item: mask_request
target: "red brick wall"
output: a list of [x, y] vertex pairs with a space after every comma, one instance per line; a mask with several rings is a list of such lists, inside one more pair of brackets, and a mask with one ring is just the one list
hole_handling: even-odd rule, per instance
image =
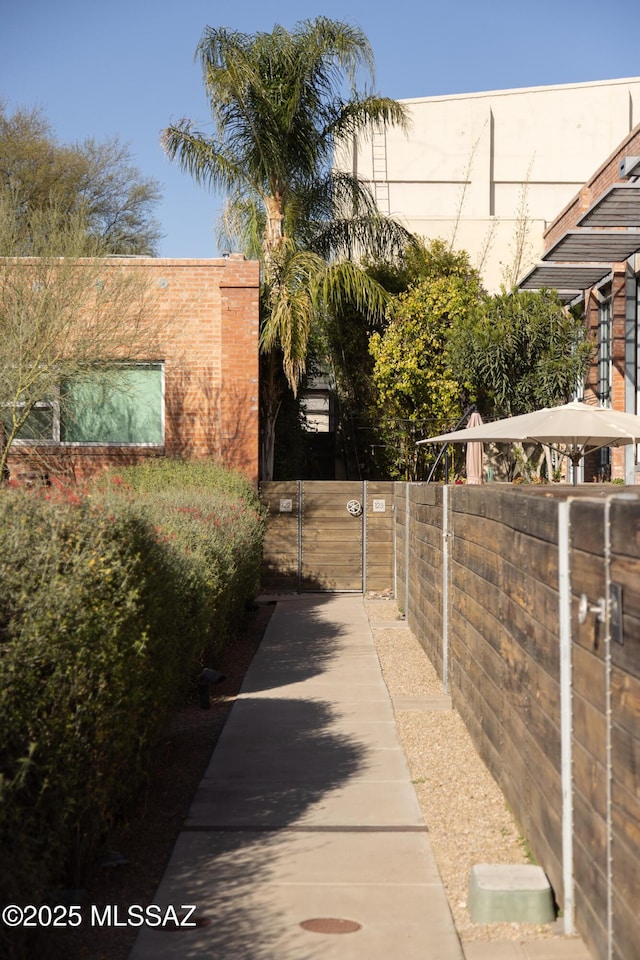
[[[619, 173], [620, 161], [627, 156], [640, 156], [640, 124], [628, 136], [585, 184], [577, 195], [559, 215], [545, 233], [545, 250], [549, 249], [569, 230], [576, 229], [578, 219], [615, 183], [622, 182]], [[611, 404], [614, 409], [624, 411], [626, 402], [625, 391], [626, 279], [627, 264], [623, 263], [612, 264], [613, 275], [610, 294], [612, 302], [612, 381]], [[596, 399], [597, 375], [597, 334], [599, 301], [594, 291], [585, 291], [585, 319], [594, 343], [593, 363], [587, 379], [585, 395], [588, 400]], [[625, 450], [621, 448], [611, 448], [611, 478], [625, 478]], [[598, 458], [594, 455], [587, 458], [585, 464], [585, 479], [597, 479]]]
[[50, 474], [58, 472], [82, 476], [93, 473], [108, 465], [135, 462], [144, 457], [168, 456], [190, 458], [214, 457], [241, 471], [256, 485], [258, 478], [258, 370], [259, 264], [234, 255], [228, 258], [211, 260], [134, 258], [113, 260], [114, 267], [143, 273], [161, 332], [161, 356], [144, 356], [148, 360], [165, 362], [165, 443], [163, 448], [88, 445], [41, 448], [41, 466], [30, 447], [16, 445], [9, 465], [14, 476], [45, 470]]
[[[614, 409], [625, 411], [625, 341], [626, 319], [625, 315], [626, 303], [625, 297], [626, 287], [626, 263], [614, 265], [611, 286], [612, 318], [612, 340], [611, 405]], [[599, 300], [594, 291], [590, 291], [585, 302], [585, 318], [593, 345], [593, 358], [585, 386], [585, 399], [589, 402], [597, 403], [598, 373], [598, 334]], [[611, 448], [611, 478], [625, 477], [625, 448]], [[585, 480], [608, 478], [598, 476], [598, 461], [596, 456], [590, 456], [585, 463]]]
[[620, 181], [619, 172], [620, 161], [626, 156], [640, 156], [640, 126], [637, 126], [585, 184], [577, 195], [564, 209], [553, 222], [547, 230], [544, 237], [544, 244], [545, 250], [550, 249], [557, 240], [568, 230], [575, 228], [577, 221], [602, 194], [613, 184]]
[[256, 285], [248, 288], [242, 270], [227, 269], [221, 282], [221, 360], [223, 373], [220, 403], [220, 455], [224, 461], [232, 461], [256, 482], [258, 478], [259, 371], [258, 362], [259, 315], [259, 294], [256, 262]]

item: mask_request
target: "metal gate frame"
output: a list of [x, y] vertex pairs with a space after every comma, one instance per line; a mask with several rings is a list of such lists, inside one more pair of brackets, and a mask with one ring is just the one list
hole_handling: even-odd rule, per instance
[[[286, 480], [260, 483], [260, 493], [268, 511], [263, 556], [263, 581], [265, 588], [299, 593], [312, 591], [327, 592], [364, 593], [374, 589], [393, 596], [395, 587], [395, 488], [393, 482], [356, 479], [345, 481]], [[347, 511], [351, 499], [358, 501], [357, 512]]]
[[367, 481], [347, 481], [361, 484], [361, 495], [362, 511], [361, 516], [362, 530], [360, 563], [361, 563], [361, 588], [321, 588], [317, 587], [305, 589], [303, 585], [303, 561], [304, 495], [304, 483], [314, 483], [313, 481], [298, 480], [298, 586], [296, 591], [300, 594], [306, 592], [318, 592], [364, 594], [367, 588]]

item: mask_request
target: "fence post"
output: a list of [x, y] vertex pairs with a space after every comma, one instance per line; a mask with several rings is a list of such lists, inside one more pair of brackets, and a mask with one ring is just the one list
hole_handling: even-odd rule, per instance
[[405, 601], [404, 608], [405, 619], [408, 624], [409, 621], [409, 539], [410, 507], [409, 497], [410, 489], [410, 483], [407, 481], [405, 485]]
[[298, 594], [302, 594], [302, 563], [303, 559], [302, 554], [302, 522], [303, 506], [302, 502], [303, 490], [303, 481], [298, 479], [298, 512], [297, 535], [298, 541], [297, 545], [298, 549], [298, 586], [297, 590]]
[[605, 703], [606, 725], [606, 844], [607, 870], [607, 960], [613, 960], [613, 924], [614, 916], [613, 893], [613, 795], [612, 686], [612, 631], [611, 620], [612, 590], [611, 569], [612, 555], [611, 532], [611, 509], [612, 501], [633, 501], [637, 498], [631, 494], [617, 494], [606, 498], [604, 510], [605, 607]]
[[564, 935], [574, 935], [574, 925], [575, 906], [574, 899], [573, 824], [572, 754], [572, 661], [571, 638], [571, 594], [569, 560], [570, 510], [573, 497], [558, 503], [558, 553], [560, 677], [561, 745], [562, 825], [562, 859], [564, 898]]
[[362, 592], [365, 596], [367, 589], [367, 551], [368, 547], [367, 542], [367, 481], [363, 479], [362, 484], [363, 513], [362, 515]]
[[449, 487], [446, 483], [442, 488], [443, 493], [442, 510], [442, 674], [443, 690], [445, 694], [449, 693], [449, 572]]

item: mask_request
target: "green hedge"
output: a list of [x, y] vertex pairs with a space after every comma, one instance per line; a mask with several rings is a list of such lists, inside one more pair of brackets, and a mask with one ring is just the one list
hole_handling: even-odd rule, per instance
[[231, 622], [257, 587], [264, 522], [254, 494], [240, 478], [214, 467], [168, 464], [149, 471], [128, 471], [82, 496], [72, 491], [31, 493], [3, 488], [0, 495], [0, 901], [39, 902], [59, 884], [78, 884], [83, 868], [107, 828], [141, 786], [152, 748], [167, 716], [212, 647], [219, 648]]
[[188, 557], [206, 581], [211, 612], [210, 635], [213, 655], [227, 639], [229, 628], [259, 584], [264, 530], [264, 509], [253, 489], [241, 475], [210, 461], [187, 462], [175, 460], [158, 460], [136, 467], [123, 469], [116, 475], [110, 475], [99, 484], [103, 497], [109, 493], [130, 499], [153, 523], [165, 542], [173, 544], [183, 556]]

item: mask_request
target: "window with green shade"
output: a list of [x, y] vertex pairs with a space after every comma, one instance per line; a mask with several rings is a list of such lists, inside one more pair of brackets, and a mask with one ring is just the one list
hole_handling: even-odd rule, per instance
[[62, 382], [54, 399], [35, 405], [17, 439], [28, 442], [143, 444], [162, 444], [164, 440], [164, 371], [161, 362], [125, 365], [112, 365], [93, 369], [85, 374]]
[[60, 442], [82, 442], [140, 444], [161, 444], [163, 440], [163, 379], [161, 366], [156, 364], [140, 365], [92, 371], [89, 376], [64, 383], [61, 388]]

